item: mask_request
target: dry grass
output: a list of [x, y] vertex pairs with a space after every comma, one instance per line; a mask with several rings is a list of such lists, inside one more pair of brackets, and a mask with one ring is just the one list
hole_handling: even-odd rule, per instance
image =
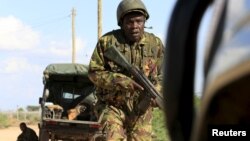
[[[0, 129], [0, 136], [1, 134], [0, 139], [0, 141], [16, 141], [17, 137], [21, 132], [20, 128], [18, 127], [20, 126], [11, 126], [9, 127], [4, 129]], [[27, 126], [35, 130], [37, 134], [37, 136], [39, 132], [38, 127], [37, 125], [29, 125]]]

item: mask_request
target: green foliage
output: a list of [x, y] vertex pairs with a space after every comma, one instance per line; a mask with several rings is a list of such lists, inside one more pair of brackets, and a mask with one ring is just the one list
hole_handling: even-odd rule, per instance
[[[161, 110], [157, 108], [155, 110], [154, 108], [153, 115], [153, 129], [154, 137], [155, 135], [154, 141], [170, 141], [168, 133], [166, 126], [166, 123], [164, 111]], [[194, 105], [196, 109], [200, 106], [200, 101], [201, 101], [199, 96], [194, 96]]]
[[34, 124], [38, 123], [40, 119], [40, 115], [38, 114], [27, 114], [26, 120], [31, 124]]
[[197, 110], [200, 105], [201, 100], [199, 96], [194, 96], [194, 105]]
[[166, 122], [165, 118], [164, 111], [161, 110], [157, 108], [155, 108], [153, 112], [153, 131], [155, 138], [154, 136], [154, 141], [169, 141], [168, 134], [166, 126]]
[[27, 111], [39, 111], [40, 107], [41, 106], [36, 106], [28, 105], [26, 108]]
[[21, 107], [16, 110], [19, 112], [23, 112], [25, 110]]
[[10, 124], [8, 120], [8, 116], [4, 114], [0, 113], [0, 130], [2, 128], [6, 128], [10, 126]]
[[[20, 122], [24, 121], [29, 124], [36, 124], [38, 123], [40, 119], [40, 114], [42, 113], [35, 111], [37, 112], [26, 112], [22, 110], [18, 110], [15, 112], [1, 112], [0, 110], [0, 129], [2, 128], [6, 128], [10, 126], [15, 126], [19, 125]], [[22, 109], [24, 108], [20, 108], [18, 109]]]
[[39, 121], [40, 117], [40, 112], [30, 111], [26, 112], [25, 111], [21, 112], [18, 112], [14, 115], [17, 115], [14, 117], [18, 119], [16, 120], [22, 121], [26, 121], [30, 123], [35, 123]]

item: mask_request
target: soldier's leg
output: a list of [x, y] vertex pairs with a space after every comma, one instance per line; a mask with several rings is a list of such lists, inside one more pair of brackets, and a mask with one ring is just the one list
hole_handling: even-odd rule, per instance
[[125, 118], [124, 112], [121, 110], [112, 106], [109, 106], [104, 115], [102, 122], [103, 127], [107, 134], [107, 140], [110, 141], [127, 141], [126, 131], [125, 131], [123, 126], [123, 122]]
[[131, 131], [128, 136], [128, 141], [151, 141], [152, 139], [152, 110], [150, 107], [145, 114], [138, 118], [138, 119], [135, 123], [132, 130]]

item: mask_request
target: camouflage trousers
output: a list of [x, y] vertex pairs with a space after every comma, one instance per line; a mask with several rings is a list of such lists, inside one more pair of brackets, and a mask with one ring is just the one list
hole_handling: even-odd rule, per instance
[[104, 115], [102, 123], [104, 130], [107, 134], [107, 140], [110, 141], [151, 141], [152, 139], [151, 134], [152, 136], [152, 110], [150, 107], [145, 114], [139, 117], [135, 116], [129, 116], [127, 112], [125, 110], [112, 106], [108, 106]]

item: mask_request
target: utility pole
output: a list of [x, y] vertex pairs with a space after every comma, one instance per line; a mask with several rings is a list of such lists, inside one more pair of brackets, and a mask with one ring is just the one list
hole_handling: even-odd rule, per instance
[[102, 33], [102, 0], [98, 0], [98, 39], [101, 37]]
[[19, 108], [17, 104], [16, 116], [16, 117], [19, 122]]
[[75, 46], [75, 21], [76, 11], [73, 7], [72, 12], [72, 63], [75, 63], [75, 57], [76, 59], [75, 53], [76, 55]]

